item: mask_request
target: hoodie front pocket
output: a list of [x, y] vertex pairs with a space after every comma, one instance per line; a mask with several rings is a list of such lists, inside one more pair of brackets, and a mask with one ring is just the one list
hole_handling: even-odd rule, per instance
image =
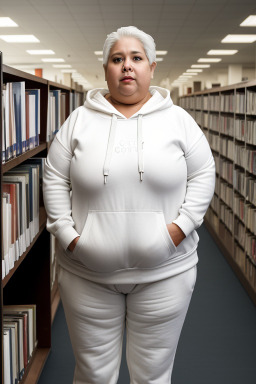
[[164, 217], [162, 212], [126, 212], [128, 211], [116, 212], [89, 211], [86, 223], [74, 251], [74, 256], [82, 262], [88, 269], [99, 272], [112, 272], [118, 270], [133, 268], [154, 268], [172, 258], [176, 252], [176, 248], [168, 232]]

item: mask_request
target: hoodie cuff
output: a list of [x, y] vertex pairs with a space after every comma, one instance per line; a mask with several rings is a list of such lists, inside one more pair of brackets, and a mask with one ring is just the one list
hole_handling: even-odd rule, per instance
[[196, 227], [194, 222], [187, 216], [183, 214], [182, 214], [172, 222], [179, 226], [185, 235], [187, 237], [195, 228]]
[[78, 236], [80, 236], [75, 229], [71, 226], [65, 226], [64, 228], [60, 228], [55, 234], [55, 236], [62, 247], [66, 250], [71, 242]]

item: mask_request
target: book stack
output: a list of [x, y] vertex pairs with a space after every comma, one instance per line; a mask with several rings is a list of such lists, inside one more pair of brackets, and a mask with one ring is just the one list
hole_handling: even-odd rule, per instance
[[3, 117], [2, 126], [2, 161], [3, 163], [39, 145], [40, 125], [40, 89], [33, 89], [25, 90], [25, 82], [14, 82], [10, 83], [6, 83], [2, 92], [2, 105], [3, 109], [2, 113]]
[[221, 115], [220, 118], [220, 132], [224, 134], [229, 136], [233, 136], [234, 134], [234, 118], [230, 116], [225, 115]]
[[47, 142], [50, 142], [56, 134], [64, 122], [67, 116], [66, 103], [67, 94], [63, 92], [60, 91], [62, 90], [52, 90], [49, 92], [48, 101], [48, 105], [47, 128]]
[[37, 344], [36, 323], [36, 305], [8, 305], [3, 307], [3, 328], [4, 332], [3, 347], [4, 351], [3, 356], [4, 384], [16, 384], [21, 380], [30, 361]]
[[234, 135], [236, 139], [241, 141], [245, 141], [245, 119], [242, 119], [238, 117], [238, 118], [235, 119], [234, 124]]
[[14, 266], [15, 261], [17, 261], [26, 249], [32, 242], [39, 230], [39, 204], [44, 162], [44, 158], [30, 158], [29, 160], [5, 173], [2, 178], [3, 182], [2, 211], [3, 211], [2, 220], [2, 278], [4, 278]]
[[247, 89], [247, 114], [251, 114], [256, 115], [256, 91], [251, 89]]
[[256, 145], [256, 120], [247, 120], [246, 129], [247, 127], [247, 132], [246, 141], [247, 143], [252, 145]]
[[237, 113], [244, 114], [245, 112], [245, 92], [237, 92], [235, 96], [235, 103], [236, 107], [235, 112]]

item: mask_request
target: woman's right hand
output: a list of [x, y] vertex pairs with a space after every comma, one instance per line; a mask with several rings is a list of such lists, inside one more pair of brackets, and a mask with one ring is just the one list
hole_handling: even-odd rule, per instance
[[74, 239], [73, 240], [69, 245], [68, 248], [69, 252], [70, 250], [72, 253], [75, 248], [76, 244], [78, 241], [80, 237], [79, 235], [78, 237], [77, 237]]

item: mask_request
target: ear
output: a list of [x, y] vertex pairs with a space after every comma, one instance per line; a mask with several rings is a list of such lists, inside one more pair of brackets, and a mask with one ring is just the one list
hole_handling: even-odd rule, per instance
[[153, 79], [154, 72], [157, 65], [157, 64], [158, 63], [154, 62], [150, 65], [151, 75], [151, 79]]
[[107, 71], [107, 67], [104, 63], [103, 65], [105, 76], [105, 82], [107, 80], [106, 77]]

